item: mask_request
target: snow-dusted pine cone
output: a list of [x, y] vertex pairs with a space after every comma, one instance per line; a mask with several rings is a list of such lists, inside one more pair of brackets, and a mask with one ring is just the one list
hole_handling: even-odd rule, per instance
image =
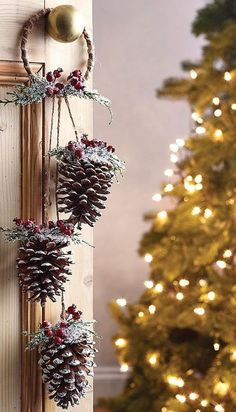
[[85, 134], [81, 139], [81, 143], [69, 142], [68, 147], [56, 149], [53, 153], [59, 160], [59, 173], [58, 196], [59, 212], [71, 213], [69, 220], [80, 227], [83, 222], [93, 227], [95, 222], [101, 215], [101, 210], [105, 208], [105, 202], [116, 173], [124, 169], [124, 165], [114, 154], [114, 148], [101, 141], [93, 140], [89, 140]]
[[32, 220], [24, 221], [21, 219], [15, 219], [16, 227], [12, 231], [8, 231], [7, 235], [10, 241], [19, 239], [21, 244], [18, 255], [17, 264], [19, 282], [23, 292], [30, 294], [29, 300], [36, 301], [40, 301], [43, 306], [47, 298], [51, 299], [54, 303], [56, 295], [60, 295], [64, 288], [64, 283], [68, 280], [67, 278], [71, 273], [69, 268], [71, 263], [71, 252], [64, 249], [70, 244], [70, 239], [73, 234], [74, 229], [73, 225], [59, 221], [56, 223], [50, 221], [48, 226], [38, 225]]
[[70, 406], [78, 405], [81, 398], [86, 395], [86, 388], [90, 387], [86, 376], [93, 376], [92, 368], [94, 365], [93, 359], [95, 355], [96, 349], [94, 349], [93, 334], [87, 327], [91, 324], [81, 321], [82, 312], [78, 311], [74, 304], [67, 309], [65, 321], [61, 321], [53, 326], [48, 322], [43, 322], [40, 332], [35, 335], [30, 344], [31, 348], [38, 346], [40, 355], [39, 365], [41, 366], [43, 382], [48, 384], [49, 397], [55, 401], [59, 407], [66, 409]]

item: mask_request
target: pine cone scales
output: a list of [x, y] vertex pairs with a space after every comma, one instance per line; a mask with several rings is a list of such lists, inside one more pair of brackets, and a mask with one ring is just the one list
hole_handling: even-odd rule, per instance
[[60, 206], [59, 210], [60, 212], [71, 213], [70, 219], [74, 224], [78, 223], [79, 227], [83, 223], [93, 226], [98, 218], [101, 216], [100, 210], [105, 208], [105, 202], [109, 193], [109, 189], [112, 185], [114, 174], [110, 165], [104, 163], [80, 159], [73, 163], [64, 159], [59, 166], [59, 171], [60, 175], [58, 192], [59, 198], [58, 202]]
[[91, 367], [93, 363], [87, 360], [88, 354], [93, 357], [94, 350], [91, 344], [87, 343], [86, 337], [78, 343], [66, 343], [59, 346], [53, 343], [48, 347], [42, 347], [40, 365], [42, 369], [42, 376], [44, 383], [48, 383], [49, 397], [55, 401], [57, 405], [67, 410], [69, 404], [72, 406], [79, 404], [80, 398], [85, 396], [87, 388], [89, 384], [86, 375], [92, 375], [92, 373], [88, 367], [89, 365]]
[[44, 305], [48, 296], [54, 303], [56, 300], [54, 295], [60, 295], [60, 292], [64, 290], [63, 284], [67, 281], [67, 276], [72, 275], [69, 269], [69, 265], [72, 263], [70, 257], [70, 252], [64, 252], [63, 249], [70, 243], [66, 240], [47, 237], [36, 235], [23, 242], [24, 243], [19, 249], [19, 255], [17, 260], [18, 276], [24, 293], [30, 292], [30, 300], [39, 301]]

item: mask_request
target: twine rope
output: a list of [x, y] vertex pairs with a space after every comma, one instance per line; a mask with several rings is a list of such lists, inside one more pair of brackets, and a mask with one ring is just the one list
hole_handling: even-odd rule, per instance
[[66, 95], [64, 98], [65, 100], [69, 115], [71, 120], [75, 135], [77, 143], [78, 142], [79, 142], [78, 132], [76, 127], [75, 123], [71, 110], [68, 97]]

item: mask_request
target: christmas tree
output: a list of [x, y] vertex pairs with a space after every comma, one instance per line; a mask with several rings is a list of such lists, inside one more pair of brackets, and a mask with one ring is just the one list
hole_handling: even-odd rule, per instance
[[[101, 401], [100, 404], [115, 412], [236, 412], [236, 406], [236, 4], [235, 0], [216, 0], [199, 11], [193, 25], [193, 34], [206, 36], [201, 59], [198, 63], [184, 62], [182, 67], [187, 73], [183, 79], [168, 78], [158, 95], [178, 99], [186, 99], [192, 109], [192, 130], [187, 140], [178, 139], [171, 145], [173, 168], [166, 170], [167, 179], [160, 194], [156, 194], [153, 199], [159, 201], [159, 208], [145, 217], [152, 223], [149, 231], [143, 236], [140, 247], [140, 253], [150, 265], [150, 279], [145, 282], [146, 289], [136, 304], [126, 304], [125, 299], [119, 299], [111, 304], [112, 312], [120, 327], [114, 339], [122, 371], [130, 371], [129, 379], [123, 392], [119, 397]], [[171, 198], [172, 207], [162, 211], [161, 202], [163, 197]]]

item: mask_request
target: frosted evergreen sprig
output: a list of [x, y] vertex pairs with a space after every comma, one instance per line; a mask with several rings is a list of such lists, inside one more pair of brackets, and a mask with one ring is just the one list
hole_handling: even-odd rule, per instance
[[67, 146], [63, 147], [59, 147], [54, 149], [49, 152], [50, 156], [55, 156], [59, 160], [63, 161], [63, 159], [67, 161], [74, 162], [81, 158], [85, 160], [97, 162], [103, 162], [109, 164], [112, 168], [113, 172], [116, 174], [118, 173], [122, 175], [122, 173], [125, 169], [125, 163], [121, 160], [114, 154], [115, 150], [112, 145], [107, 145], [107, 143], [96, 139], [89, 140], [87, 135], [83, 135], [80, 142], [76, 142], [70, 141]]

